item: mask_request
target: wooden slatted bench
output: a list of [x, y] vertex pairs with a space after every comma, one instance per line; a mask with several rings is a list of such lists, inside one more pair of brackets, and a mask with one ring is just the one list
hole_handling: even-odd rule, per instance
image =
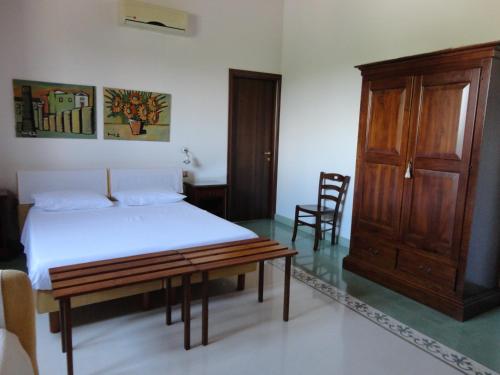
[[[73, 374], [72, 334], [71, 312], [71, 298], [84, 294], [155, 280], [163, 280], [182, 275], [183, 280], [184, 300], [189, 301], [188, 295], [190, 291], [190, 275], [197, 270], [193, 265], [175, 250], [154, 253], [79, 264], [54, 268], [49, 269], [51, 279], [54, 298], [58, 300], [60, 305], [61, 335], [62, 351], [66, 353], [67, 359], [67, 374]], [[185, 345], [189, 348], [190, 318], [184, 319]], [[183, 309], [189, 309], [189, 304], [183, 303]], [[185, 310], [183, 316], [187, 315]]]
[[71, 298], [85, 294], [156, 280], [164, 280], [166, 295], [166, 323], [171, 325], [171, 307], [170, 303], [171, 287], [171, 278], [182, 277], [183, 296], [182, 313], [184, 324], [184, 346], [187, 351], [190, 347], [190, 316], [191, 294], [191, 275], [200, 271], [202, 275], [202, 301], [203, 307], [202, 330], [202, 345], [208, 344], [208, 277], [210, 272], [238, 265], [259, 263], [259, 302], [263, 301], [264, 260], [286, 257], [285, 276], [285, 289], [283, 319], [288, 322], [291, 258], [298, 252], [286, 248], [277, 242], [262, 238], [248, 240], [229, 242], [180, 250], [172, 250], [59, 267], [49, 269], [52, 285], [52, 292], [55, 299], [59, 301], [62, 351], [66, 353], [68, 374], [73, 374], [72, 326], [71, 317]]
[[179, 253], [189, 260], [196, 270], [202, 273], [202, 345], [208, 345], [208, 288], [209, 272], [232, 266], [259, 262], [258, 302], [263, 302], [264, 267], [264, 261], [285, 257], [285, 265], [284, 297], [283, 310], [283, 320], [288, 322], [289, 314], [289, 307], [291, 264], [292, 257], [298, 253], [294, 250], [290, 250], [285, 246], [281, 245], [277, 242], [263, 238], [259, 238], [242, 245], [221, 244], [216, 249], [188, 249], [179, 251]]

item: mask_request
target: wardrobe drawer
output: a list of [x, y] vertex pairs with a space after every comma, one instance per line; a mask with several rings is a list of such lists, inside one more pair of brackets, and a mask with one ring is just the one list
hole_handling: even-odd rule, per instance
[[432, 282], [438, 287], [442, 289], [452, 290], [455, 288], [456, 268], [439, 262], [417, 254], [406, 251], [400, 251], [397, 265], [397, 269], [405, 273], [410, 274], [424, 280]]
[[395, 269], [396, 259], [396, 249], [390, 247], [377, 240], [367, 240], [358, 238], [353, 240], [353, 245], [350, 250], [353, 255], [363, 260], [364, 261], [382, 268], [391, 269]]

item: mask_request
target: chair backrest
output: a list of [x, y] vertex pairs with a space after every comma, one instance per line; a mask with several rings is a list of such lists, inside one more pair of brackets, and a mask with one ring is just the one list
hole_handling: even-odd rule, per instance
[[[331, 207], [334, 211], [334, 222], [337, 218], [340, 206], [347, 190], [350, 179], [350, 176], [346, 176], [335, 173], [331, 173], [321, 172], [320, 175], [318, 193], [318, 211], [322, 206]], [[331, 206], [326, 203], [329, 201], [334, 202]]]

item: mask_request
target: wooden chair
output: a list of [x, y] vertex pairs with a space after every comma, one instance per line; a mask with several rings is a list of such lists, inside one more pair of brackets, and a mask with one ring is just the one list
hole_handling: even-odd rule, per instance
[[[332, 230], [332, 244], [335, 244], [336, 232], [336, 225], [340, 206], [349, 185], [350, 177], [334, 173], [329, 173], [321, 172], [319, 181], [318, 196], [317, 204], [305, 205], [296, 205], [292, 242], [296, 240], [297, 230], [299, 225], [305, 225], [315, 229], [314, 251], [318, 249], [319, 240], [324, 238], [324, 232]], [[299, 219], [306, 217], [315, 219], [313, 224]], [[306, 215], [299, 215], [302, 211]], [[324, 224], [326, 228], [323, 229]]]

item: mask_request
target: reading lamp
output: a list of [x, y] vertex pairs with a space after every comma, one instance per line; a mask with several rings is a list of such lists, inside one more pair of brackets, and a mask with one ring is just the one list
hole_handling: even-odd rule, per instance
[[183, 163], [187, 165], [191, 163], [191, 160], [189, 150], [187, 147], [183, 147], [182, 150], [182, 151], [185, 155], [185, 160], [184, 158]]

